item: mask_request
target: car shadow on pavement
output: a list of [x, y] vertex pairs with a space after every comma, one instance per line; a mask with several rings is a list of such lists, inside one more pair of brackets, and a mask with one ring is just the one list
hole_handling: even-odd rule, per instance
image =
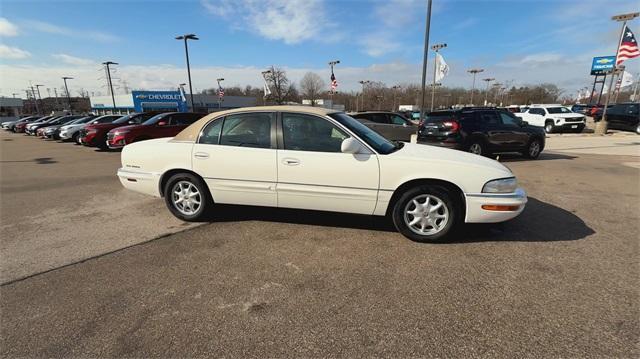
[[[464, 243], [498, 241], [531, 242], [573, 241], [582, 239], [595, 233], [582, 219], [569, 211], [545, 202], [530, 197], [525, 209], [521, 215], [510, 221], [504, 223], [490, 224], [464, 224], [459, 230], [454, 233], [446, 243]], [[224, 205], [217, 205], [211, 217], [210, 222], [263, 221], [333, 227], [348, 228], [390, 232], [397, 232], [389, 217], [370, 216], [317, 211]]]
[[542, 152], [537, 159], [533, 160], [525, 157], [519, 154], [509, 154], [511, 153], [500, 154], [496, 157], [499, 162], [509, 162], [532, 161], [559, 160], [572, 160], [578, 157], [564, 154], [556, 153]]
[[48, 157], [43, 157], [45, 158], [36, 158], [32, 160], [22, 160], [10, 161], [12, 160], [6, 161], [0, 161], [0, 163], [28, 163], [32, 162], [38, 164], [51, 164], [58, 163], [58, 161], [57, 161], [52, 158]]

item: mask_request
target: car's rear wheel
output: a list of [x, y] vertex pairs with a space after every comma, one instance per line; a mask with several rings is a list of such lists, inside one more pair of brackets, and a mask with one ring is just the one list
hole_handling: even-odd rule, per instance
[[80, 144], [79, 139], [79, 132], [77, 132], [73, 134], [71, 138], [73, 142], [77, 143], [75, 144]]
[[544, 128], [546, 133], [551, 133], [555, 132], [555, 127], [553, 123], [553, 121], [547, 121]]
[[166, 204], [173, 215], [182, 220], [187, 221], [204, 221], [209, 209], [213, 204], [213, 201], [205, 184], [201, 179], [194, 175], [189, 173], [178, 173], [170, 177], [165, 186], [164, 191], [164, 196]]
[[640, 122], [636, 127], [636, 133], [640, 135]]
[[486, 145], [481, 140], [477, 139], [478, 140], [472, 140], [468, 147], [468, 151], [471, 153], [482, 156], [489, 156], [490, 154], [487, 149]]
[[524, 153], [525, 157], [529, 158], [530, 159], [534, 159], [538, 158], [541, 152], [542, 146], [541, 141], [538, 139], [532, 139], [529, 143]]
[[436, 242], [443, 241], [457, 224], [459, 215], [459, 209], [450, 192], [445, 188], [438, 186], [433, 186], [421, 185], [413, 188], [405, 192], [394, 205], [392, 216], [394, 224], [398, 231], [409, 239], [420, 242]]

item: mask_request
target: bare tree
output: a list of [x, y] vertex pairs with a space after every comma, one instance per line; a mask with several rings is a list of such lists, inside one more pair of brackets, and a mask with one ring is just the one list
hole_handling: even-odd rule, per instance
[[287, 78], [285, 70], [280, 68], [271, 67], [271, 72], [266, 74], [267, 83], [268, 83], [272, 91], [271, 95], [268, 97], [278, 104], [284, 104], [288, 101], [292, 100], [297, 96], [297, 92], [294, 85], [290, 83], [289, 79]]
[[311, 72], [307, 72], [303, 77], [300, 82], [300, 88], [305, 99], [311, 100], [311, 106], [315, 106], [320, 98], [324, 88], [326, 84], [318, 74]]

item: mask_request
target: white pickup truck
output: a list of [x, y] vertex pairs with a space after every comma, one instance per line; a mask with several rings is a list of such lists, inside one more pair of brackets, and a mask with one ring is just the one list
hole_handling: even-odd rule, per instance
[[569, 109], [561, 105], [554, 104], [550, 105], [532, 105], [527, 111], [514, 114], [533, 126], [544, 127], [546, 133], [561, 132], [561, 131], [582, 132], [586, 124], [586, 117], [581, 114], [573, 112]]

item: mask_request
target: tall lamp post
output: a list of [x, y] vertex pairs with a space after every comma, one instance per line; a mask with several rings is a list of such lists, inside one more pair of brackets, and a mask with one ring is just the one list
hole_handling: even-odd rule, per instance
[[392, 85], [393, 97], [392, 111], [396, 111], [396, 101], [397, 91], [402, 88], [401, 87], [400, 85], [394, 85], [393, 87]]
[[63, 81], [64, 81], [65, 89], [67, 97], [69, 109], [69, 112], [72, 113], [72, 108], [71, 103], [70, 94], [68, 89], [67, 80], [74, 79], [71, 77], [62, 77]]
[[44, 113], [46, 112], [44, 108], [44, 106], [42, 102], [41, 94], [39, 88], [40, 87], [44, 87], [44, 85], [40, 84], [36, 84], [35, 87], [38, 95], [38, 99], [42, 108], [42, 112]]
[[620, 35], [619, 40], [617, 44], [616, 51], [616, 63], [614, 66], [614, 70], [611, 76], [609, 88], [606, 95], [601, 122], [600, 120], [596, 125], [595, 134], [602, 135], [606, 134], [608, 126], [607, 117], [607, 109], [610, 99], [610, 94], [613, 90], [613, 80], [615, 72], [618, 70], [618, 66], [617, 62], [621, 43], [624, 36], [624, 30], [625, 30], [627, 21], [635, 18], [640, 16], [640, 12], [635, 12], [637, 13], [632, 13], [613, 16], [611, 20], [622, 22], [622, 26]]
[[110, 61], [107, 61], [102, 63], [106, 68], [109, 90], [111, 94], [114, 114], [115, 112], [116, 106], [115, 99], [110, 71], [110, 65], [118, 65], [118, 63]]
[[189, 59], [188, 46], [187, 44], [188, 40], [199, 40], [199, 38], [194, 34], [187, 34], [175, 37], [176, 40], [183, 40], [184, 42], [185, 51], [187, 68], [188, 76], [188, 80], [190, 92], [190, 96], [191, 110], [195, 111], [194, 105], [192, 85], [190, 70], [190, 64]]
[[473, 105], [473, 100], [475, 88], [476, 74], [480, 73], [484, 71], [484, 69], [476, 68], [472, 69], [467, 70], [467, 72], [472, 74], [473, 76], [472, 88], [471, 93], [470, 100], [470, 104]]
[[487, 106], [487, 98], [490, 86], [490, 82], [494, 81], [496, 79], [494, 78], [485, 78], [481, 80], [484, 81], [487, 83], [486, 88], [484, 102], [484, 106]]
[[446, 42], [441, 44], [436, 44], [431, 47], [431, 49], [435, 52], [434, 57], [434, 66], [433, 79], [432, 88], [431, 101], [431, 105], [430, 110], [433, 111], [434, 107], [435, 95], [436, 83], [437, 61], [437, 55], [440, 49], [448, 47], [447, 46]]
[[432, 7], [432, 0], [428, 0], [427, 6], [427, 10], [425, 30], [424, 46], [423, 63], [422, 75], [421, 92], [421, 97], [420, 116], [419, 121], [423, 120], [425, 104], [426, 78], [428, 58], [429, 40], [430, 26]]
[[[366, 80], [362, 80], [358, 82], [362, 85], [361, 101], [363, 109], [362, 109], [364, 112], [364, 102], [365, 88], [366, 84], [368, 84], [372, 81]], [[356, 111], [360, 111], [359, 110], [356, 102]]]

